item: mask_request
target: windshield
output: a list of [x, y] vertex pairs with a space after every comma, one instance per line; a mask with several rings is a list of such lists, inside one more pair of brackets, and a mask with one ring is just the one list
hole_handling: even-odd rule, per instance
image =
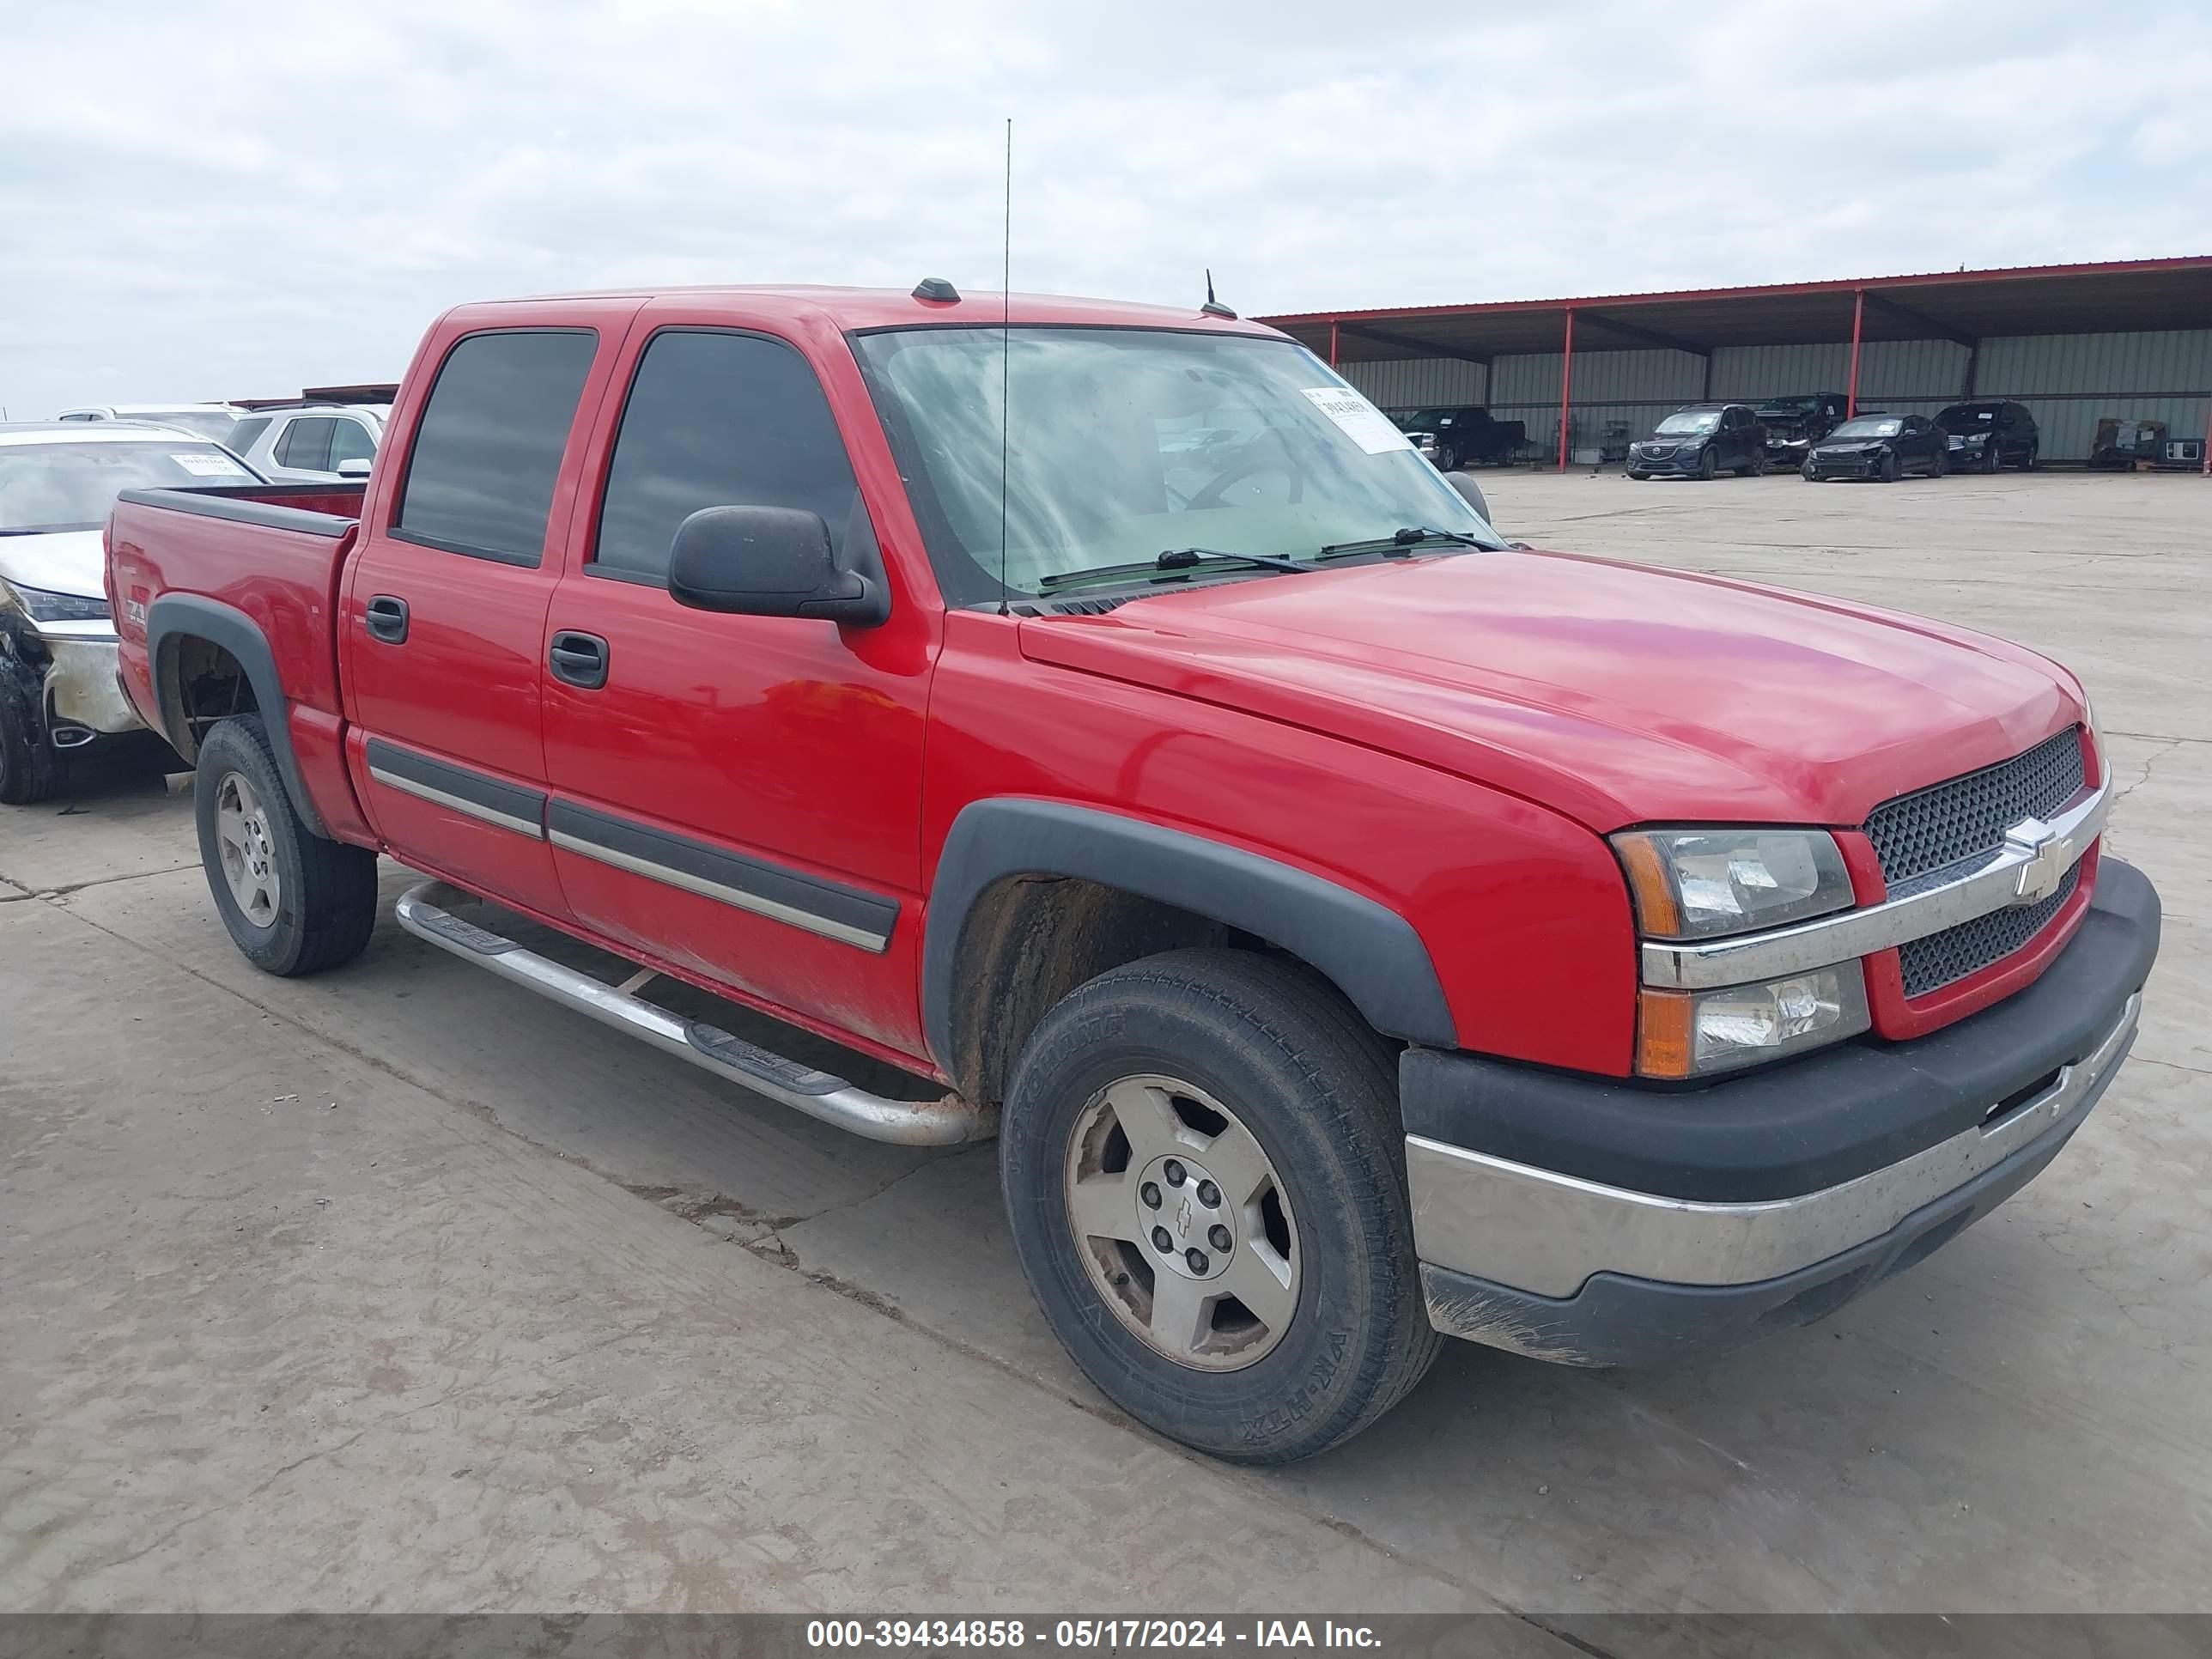
[[1960, 405], [1946, 408], [1937, 418], [1937, 423], [1952, 431], [1957, 431], [1966, 426], [1994, 424], [1998, 412], [1996, 406], [1971, 406]]
[[119, 421], [161, 425], [182, 429], [216, 443], [227, 442], [239, 417], [225, 410], [181, 409], [170, 410], [143, 410], [117, 416]]
[[1846, 421], [1836, 428], [1832, 436], [1840, 439], [1893, 437], [1898, 435], [1901, 428], [1901, 422], [1894, 417], [1877, 417], [1867, 416]]
[[1664, 435], [1681, 435], [1710, 433], [1717, 429], [1720, 419], [1719, 412], [1715, 410], [1678, 412], [1662, 420], [1656, 428], [1657, 434]]
[[[1200, 332], [1105, 328], [1014, 328], [1003, 361], [998, 328], [887, 330], [854, 338], [948, 599], [960, 605], [1042, 592], [1044, 577], [1103, 566], [1150, 561], [1172, 549], [1309, 557], [1326, 545], [1383, 538], [1407, 526], [1454, 531], [1494, 549], [1504, 543], [1376, 409], [1303, 348], [1286, 341]], [[1012, 411], [1006, 438], [1006, 589], [1000, 588], [1001, 407]]]
[[1816, 396], [1772, 398], [1759, 405], [1759, 411], [1761, 415], [1772, 414], [1804, 414], [1817, 411], [1821, 400]]
[[253, 475], [216, 447], [179, 437], [165, 442], [88, 441], [0, 445], [0, 534], [28, 534], [98, 529], [105, 521], [118, 494], [126, 489], [250, 483]]
[[1433, 430], [1461, 423], [1468, 411], [1455, 408], [1439, 408], [1422, 410], [1398, 423], [1407, 431]]

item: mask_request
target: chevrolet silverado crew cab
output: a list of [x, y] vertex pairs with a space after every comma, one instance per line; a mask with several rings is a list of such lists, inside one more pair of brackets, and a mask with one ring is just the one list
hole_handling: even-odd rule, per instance
[[2049, 1164], [2109, 1085], [2134, 1036], [2160, 916], [2150, 883], [2101, 848], [2109, 766], [2075, 678], [2034, 652], [1938, 623], [1711, 577], [1508, 546], [1376, 409], [1299, 344], [1249, 321], [1071, 299], [966, 299], [935, 279], [908, 293], [724, 288], [466, 305], [437, 321], [413, 359], [367, 484], [127, 491], [111, 519], [108, 578], [130, 698], [190, 760], [212, 902], [240, 951], [272, 974], [328, 969], [361, 951], [374, 925], [379, 853], [421, 872], [398, 921], [428, 943], [784, 1104], [883, 1139], [945, 1145], [995, 1135], [1012, 1243], [1047, 1322], [1101, 1390], [1138, 1420], [1225, 1459], [1279, 1462], [1340, 1443], [1411, 1389], [1447, 1334], [1578, 1365], [1673, 1359], [1817, 1318], [1932, 1251]]

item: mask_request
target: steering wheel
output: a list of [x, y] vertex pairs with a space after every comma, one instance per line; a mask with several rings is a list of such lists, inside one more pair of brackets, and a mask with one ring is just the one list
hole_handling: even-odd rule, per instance
[[1290, 482], [1286, 504], [1297, 504], [1303, 498], [1304, 472], [1285, 457], [1255, 459], [1220, 474], [1194, 495], [1186, 504], [1186, 510], [1203, 510], [1218, 507], [1222, 495], [1231, 485], [1255, 475], [1275, 472], [1283, 476]]

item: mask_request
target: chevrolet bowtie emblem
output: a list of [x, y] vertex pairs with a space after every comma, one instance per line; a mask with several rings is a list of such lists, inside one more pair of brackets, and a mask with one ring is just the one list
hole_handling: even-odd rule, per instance
[[2007, 850], [2025, 856], [2016, 878], [2014, 904], [2033, 903], [2049, 896], [2057, 889], [2071, 865], [2071, 846], [2045, 822], [2030, 817], [2010, 826], [2006, 832]]

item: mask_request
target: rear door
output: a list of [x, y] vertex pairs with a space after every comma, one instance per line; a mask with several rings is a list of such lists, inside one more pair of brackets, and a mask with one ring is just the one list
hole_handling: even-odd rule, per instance
[[574, 491], [575, 457], [635, 302], [563, 302], [558, 327], [541, 321], [549, 307], [533, 306], [528, 326], [455, 326], [427, 345], [415, 373], [433, 379], [427, 396], [394, 416], [392, 459], [405, 468], [392, 487], [377, 490], [352, 562], [339, 621], [342, 678], [351, 727], [349, 754], [364, 805], [380, 834], [400, 856], [519, 906], [557, 918], [566, 912], [543, 829], [545, 787], [539, 667], [544, 627]]
[[732, 328], [727, 307], [697, 312], [675, 299], [653, 303], [636, 327], [622, 374], [621, 410], [585, 469], [601, 490], [580, 504], [568, 568], [547, 617], [542, 667], [552, 854], [572, 915], [601, 934], [805, 1024], [913, 1057], [923, 1054], [917, 1006], [920, 807], [927, 689], [939, 631], [936, 610], [893, 589], [892, 618], [879, 628], [846, 628], [825, 620], [708, 613], [678, 605], [666, 590], [670, 543], [685, 516], [714, 505], [774, 505], [819, 514], [842, 563], [880, 575], [884, 563], [847, 440], [884, 447], [848, 349], [833, 333], [817, 345], [842, 377], [827, 390], [807, 356], [769, 329]]

